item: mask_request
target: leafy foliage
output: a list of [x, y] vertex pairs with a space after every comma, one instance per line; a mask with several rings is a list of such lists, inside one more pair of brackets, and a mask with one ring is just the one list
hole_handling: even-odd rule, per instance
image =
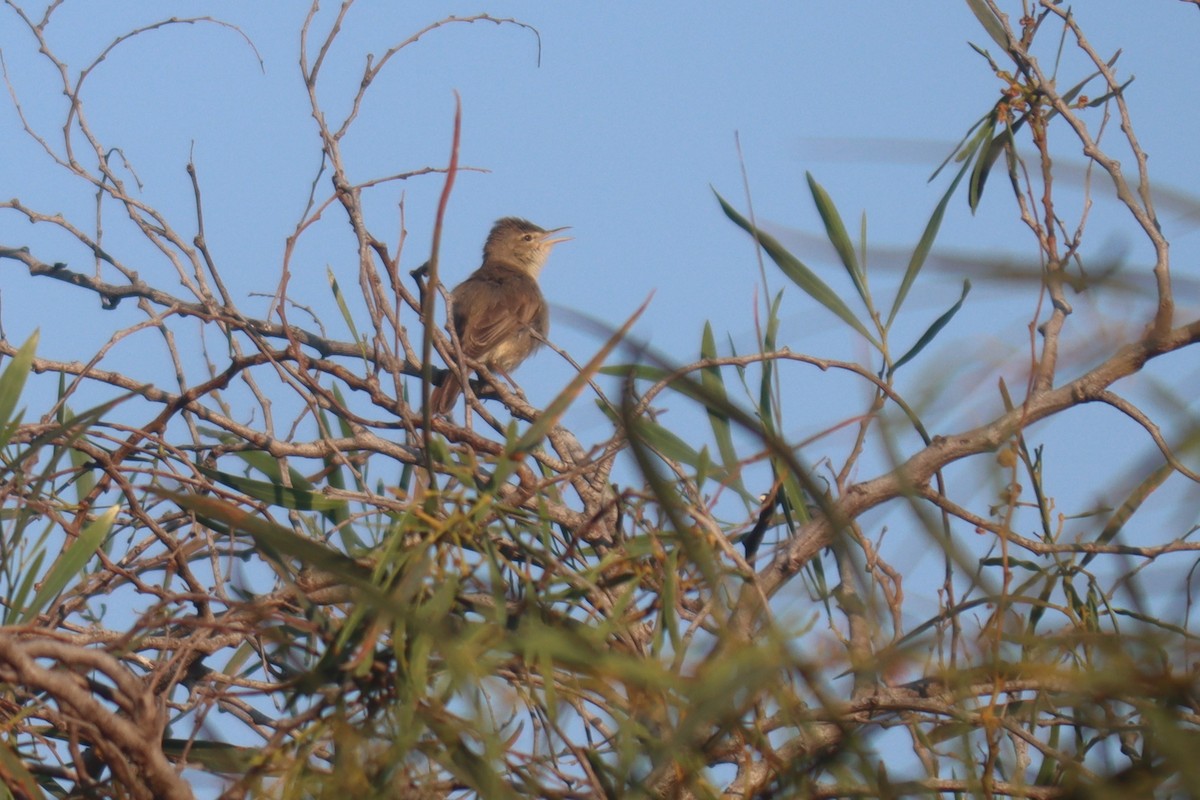
[[[1068, 10], [1046, 1], [1016, 29], [990, 0], [968, 1], [1007, 66], [978, 48], [1006, 88], [946, 161], [960, 164], [883, 303], [864, 243], [854, 246], [834, 198], [809, 174], [816, 211], [853, 291], [843, 293], [719, 194], [720, 208], [780, 270], [789, 287], [765, 298], [753, 351], [723, 351], [711, 324], [700, 331], [697, 361], [677, 365], [630, 340], [631, 319], [614, 329], [543, 412], [492, 375], [476, 382], [472, 425], [430, 416], [419, 406], [433, 372], [417, 352], [456, 353], [430, 313], [433, 286], [408, 281], [387, 236], [370, 228], [341, 143], [374, 79], [403, 44], [368, 62], [342, 120], [321, 107], [322, 69], [341, 28], [304, 23], [300, 65], [326, 168], [286, 250], [338, 209], [356, 237], [362, 298], [349, 298], [330, 272], [332, 303], [350, 335], [342, 340], [287, 318], [305, 304], [284, 260], [271, 317], [246, 314], [220, 287], [221, 258], [126, 189], [127, 172], [87, 122], [81, 79], [60, 87], [73, 101], [64, 130], [89, 147], [73, 149], [28, 127], [68, 175], [96, 194], [95, 229], [115, 218], [185, 272], [179, 294], [143, 283], [112, 236], [11, 200], [0, 210], [47, 225], [99, 260], [96, 274], [43, 260], [29, 248], [0, 248], [0, 262], [92, 292], [108, 306], [136, 296], [147, 327], [164, 335], [170, 377], [157, 383], [36, 355], [37, 340], [0, 347], [0, 598], [0, 797], [185, 798], [199, 773], [221, 778], [223, 797], [874, 797], [966, 795], [1048, 798], [1200, 795], [1193, 623], [1162, 596], [1189, 591], [1195, 527], [1149, 537], [1141, 517], [1168, 481], [1200, 480], [1187, 466], [1200, 434], [1181, 403], [1173, 450], [1157, 421], [1111, 387], [1200, 339], [1200, 321], [1175, 321], [1165, 242], [1150, 205], [1090, 137], [1087, 113], [1128, 113], [1114, 60], [1097, 57]], [[1040, 334], [1019, 396], [996, 374], [1004, 408], [986, 422], [954, 432], [936, 406], [908, 397], [951, 393], [954, 376], [930, 359], [970, 306], [969, 289], [930, 322], [909, 306], [952, 198], [963, 196], [974, 211], [996, 168], [1004, 168], [1044, 268], [1026, 290]], [[1050, 136], [1081, 142], [1158, 252], [1156, 315], [1144, 334], [1082, 367], [1059, 355], [1070, 309], [1064, 290], [1081, 246], [1055, 212]], [[1033, 424], [1075, 415], [1089, 403], [1106, 404], [1140, 425], [1156, 456], [1127, 469], [1130, 484], [1117, 508], [1060, 509], [1047, 445], [1030, 437]], [[784, 309], [813, 300], [870, 349], [859, 363], [799, 353], [781, 338]], [[1032, 53], [1051, 25], [1091, 61], [1089, 77], [1061, 95]], [[814, 430], [802, 403], [833, 372], [857, 382], [836, 425]], [[586, 446], [565, 425], [585, 393], [604, 410], [612, 427]], [[55, 397], [18, 413], [31, 372], [60, 376]], [[918, 550], [939, 561], [941, 584], [926, 588], [903, 573]], [[54, 64], [47, 23], [9, 6]], [[189, 351], [197, 323], [229, 346], [222, 355]], [[708, 421], [673, 429], [664, 407]], [[983, 500], [962, 487], [964, 475], [993, 493]], [[1102, 86], [1099, 107], [1080, 94], [1091, 80]], [[479, 21], [521, 25], [481, 14], [429, 26]], [[200, 228], [203, 191], [192, 169]]]

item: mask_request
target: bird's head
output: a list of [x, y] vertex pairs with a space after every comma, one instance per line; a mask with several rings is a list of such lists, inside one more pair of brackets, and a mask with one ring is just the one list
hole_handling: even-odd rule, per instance
[[507, 265], [518, 269], [536, 278], [545, 264], [551, 249], [556, 244], [571, 239], [563, 236], [558, 237], [554, 235], [568, 228], [564, 227], [546, 230], [526, 220], [514, 217], [507, 217], [499, 220], [494, 224], [484, 246], [484, 263]]

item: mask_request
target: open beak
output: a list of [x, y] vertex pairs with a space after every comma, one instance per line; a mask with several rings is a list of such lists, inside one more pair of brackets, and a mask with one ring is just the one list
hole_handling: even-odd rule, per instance
[[563, 231], [568, 230], [571, 226], [565, 226], [545, 231], [542, 235], [541, 245], [549, 247], [555, 244], [571, 240], [573, 237], [567, 236], [552, 238], [553, 234]]

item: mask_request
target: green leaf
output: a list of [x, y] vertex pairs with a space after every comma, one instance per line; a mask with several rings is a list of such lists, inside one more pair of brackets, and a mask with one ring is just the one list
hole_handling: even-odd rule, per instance
[[913, 283], [924, 265], [939, 231], [947, 207], [951, 197], [955, 192], [965, 173], [965, 168], [960, 170], [947, 191], [941, 198], [912, 254], [894, 301], [885, 327], [890, 328]]
[[989, 36], [1001, 47], [1006, 51], [1010, 51], [1009, 37], [1003, 25], [983, 0], [967, 0], [967, 4]]
[[[679, 463], [696, 468], [700, 466], [702, 462], [711, 462], [703, 451], [697, 451], [681, 438], [674, 433], [657, 422], [645, 420], [639, 432], [648, 447], [664, 458]], [[716, 472], [717, 477], [723, 481], [726, 477], [724, 471]]]
[[[1163, 463], [1151, 471], [1131, 492], [1106, 522], [1095, 542], [1099, 544], [1108, 544], [1118, 536], [1126, 522], [1142, 505], [1167, 479], [1175, 474], [1175, 467], [1169, 463]], [[1092, 552], [1084, 554], [1079, 564], [1080, 568], [1085, 567], [1099, 554]], [[1196, 429], [1188, 438], [1194, 438], [1200, 431]]]
[[36, 330], [12, 358], [0, 378], [0, 424], [7, 424], [11, 419], [27, 378], [40, 336]]
[[26, 572], [15, 592], [7, 599], [4, 616], [4, 625], [10, 625], [20, 618], [19, 610], [25, 608], [26, 599], [30, 594], [41, 572], [41, 565], [48, 551], [46, 547], [39, 547], [29, 563], [21, 565]]
[[[1089, 82], [1103, 74], [1100, 70], [1096, 70], [1062, 94], [1062, 99], [1065, 104], [1069, 105], [1074, 102], [1076, 97]], [[1111, 69], [1119, 58], [1122, 52], [1119, 49], [1105, 65]], [[1121, 92], [1133, 80], [1131, 77], [1130, 81], [1118, 88], [1117, 93]], [[1048, 119], [1057, 113], [1057, 109], [1052, 109], [1047, 116]]]
[[862, 300], [870, 307], [870, 302], [864, 274], [843, 222], [831, 198], [821, 185], [817, 183], [810, 172], [806, 172], [806, 178], [815, 204], [825, 226], [827, 236], [834, 247]]
[[9, 745], [6, 741], [0, 740], [0, 774], [4, 775], [7, 781], [13, 782], [6, 786], [0, 786], [0, 791], [6, 792], [5, 797], [13, 798], [12, 790], [20, 789], [22, 793], [20, 797], [32, 800], [47, 797], [31, 773], [26, 769], [24, 761]]
[[[761, 370], [761, 378], [759, 390], [759, 414], [767, 431], [773, 433], [775, 428], [773, 419], [772, 394], [772, 379], [776, 369], [775, 362], [772, 358], [762, 361]], [[782, 290], [777, 293], [768, 310], [766, 329], [764, 333], [762, 352], [771, 354], [776, 348], [776, 341], [780, 322], [779, 311], [783, 295]]]
[[995, 161], [1004, 149], [1005, 144], [1011, 142], [1011, 132], [1006, 129], [1003, 133], [992, 137], [997, 121], [996, 112], [993, 111], [985, 128], [988, 138], [987, 144], [976, 157], [968, 187], [968, 203], [972, 212], [976, 212], [986, 180]]
[[58, 597], [67, 586], [84, 568], [99, 548], [109, 533], [120, 507], [113, 506], [84, 528], [77, 538], [67, 547], [51, 567], [36, 593], [32, 602], [24, 611], [20, 619], [21, 624], [31, 623], [51, 601]]
[[151, 488], [153, 493], [177, 503], [181, 507], [194, 513], [207, 524], [234, 532], [241, 531], [250, 535], [261, 548], [277, 560], [284, 556], [294, 558], [304, 564], [324, 571], [338, 578], [344, 583], [378, 598], [378, 588], [371, 582], [369, 571], [353, 559], [323, 544], [299, 535], [292, 530], [281, 526], [230, 503], [214, 497], [173, 492]]
[[327, 497], [319, 492], [300, 488], [284, 486], [280, 483], [262, 481], [235, 475], [203, 466], [197, 466], [200, 472], [210, 478], [258, 500], [289, 509], [311, 511], [328, 511], [345, 507], [346, 501]]
[[60, 446], [72, 444], [92, 425], [101, 419], [108, 411], [129, 398], [133, 394], [128, 394], [113, 399], [101, 405], [71, 417], [61, 424], [56, 424], [45, 429], [25, 444], [25, 452], [32, 453], [48, 445]]
[[1089, 101], [1086, 105], [1090, 108], [1094, 108], [1102, 105], [1115, 96], [1122, 94], [1125, 90], [1136, 78], [1131, 76], [1128, 80], [1115, 89]]
[[6, 446], [15, 428], [13, 417], [16, 405], [19, 400], [29, 373], [40, 335], [36, 330], [9, 362], [0, 378], [0, 447]]
[[[646, 445], [662, 458], [697, 469], [703, 468], [711, 470], [713, 478], [723, 483], [731, 482], [729, 474], [722, 468], [714, 468], [705, 451], [698, 451], [677, 435], [656, 421], [647, 419], [641, 422], [640, 432]], [[620, 423], [620, 418], [617, 411], [607, 406], [602, 406], [602, 411], [615, 422]]]
[[689, 522], [690, 517], [686, 504], [674, 490], [674, 483], [659, 472], [658, 463], [650, 455], [652, 445], [647, 437], [651, 423], [643, 417], [633, 416], [631, 402], [625, 402], [621, 408], [623, 425], [628, 434], [629, 448], [651, 492], [670, 522], [680, 547], [687, 557], [700, 571], [707, 585], [714, 588], [718, 585], [719, 577], [717, 560], [711, 546], [704, 537], [695, 535], [695, 526]]
[[[349, 523], [350, 513], [348, 504], [344, 503], [325, 512], [326, 519], [336, 527], [346, 547], [353, 550], [362, 547], [364, 543], [359, 535]], [[343, 491], [347, 489], [341, 457], [330, 453], [322, 458], [328, 486], [334, 490]], [[344, 437], [349, 425], [340, 417], [335, 417], [342, 427]], [[344, 407], [344, 402], [335, 384], [334, 391], [336, 400]], [[325, 411], [321, 410], [321, 416], [327, 427], [328, 417]], [[360, 479], [356, 478], [360, 490], [364, 488]]]
[[[264, 451], [236, 451], [233, 455], [240, 459], [253, 469], [263, 474], [272, 482], [282, 481], [282, 472], [279, 459]], [[289, 470], [289, 478], [293, 487], [307, 490], [313, 488], [311, 483], [296, 470]], [[226, 436], [221, 439], [230, 443], [238, 441], [237, 437]]]
[[961, 296], [955, 304], [934, 321], [911, 349], [892, 365], [890, 372], [894, 373], [898, 368], [912, 359], [924, 349], [949, 322], [962, 306], [971, 288], [970, 280], [964, 280]]
[[162, 741], [163, 752], [170, 757], [182, 760], [186, 753], [187, 762], [201, 765], [210, 771], [228, 775], [245, 774], [257, 766], [261, 766], [262, 750], [256, 747], [239, 746], [210, 740], [175, 739], [167, 738]]
[[933, 172], [928, 180], [931, 182], [936, 179], [943, 169], [951, 162], [958, 163], [969, 162], [977, 150], [989, 135], [989, 131], [982, 130], [994, 112], [994, 110], [987, 113], [974, 123], [957, 143], [950, 153]]
[[[739, 460], [732, 438], [729, 416], [724, 410], [729, 402], [719, 366], [708, 366], [701, 370], [701, 382], [714, 400], [705, 406], [726, 474], [732, 477], [732, 486], [742, 495], [746, 494], [740, 474]], [[717, 355], [711, 324], [706, 322], [702, 335], [701, 352], [701, 359], [715, 359]]]
[[785, 274], [790, 279], [807, 294], [831, 311], [854, 329], [878, 349], [878, 342], [835, 292], [805, 265], [789, 252], [774, 238], [757, 228], [734, 209], [714, 190], [718, 200], [725, 214], [740, 227], [750, 233]]
[[335, 276], [331, 268], [327, 266], [327, 278], [339, 309], [355, 342], [358, 346], [365, 363], [367, 358], [365, 345], [356, 328], [353, 317], [346, 303]]
[[603, 367], [598, 370], [599, 374], [624, 378], [632, 378], [656, 382], [670, 374], [669, 370], [656, 366], [641, 364], [620, 364]]
[[581, 368], [580, 372], [529, 427], [522, 436], [511, 443], [506, 449], [506, 454], [511, 458], [523, 452], [527, 452], [540, 443], [546, 434], [558, 421], [592, 378], [600, 370], [602, 363], [624, 338], [637, 320], [649, 305], [650, 299], [648, 298], [605, 343], [597, 353]]
[[1051, 754], [1061, 752], [1059, 741], [1063, 726], [1050, 726], [1048, 741], [1049, 749], [1043, 759], [1036, 778], [1034, 785], [1039, 786], [1053, 786], [1056, 782], [1056, 777], [1062, 767], [1061, 762]]
[[799, 475], [778, 458], [773, 458], [771, 462], [773, 478], [781, 481], [781, 495], [779, 507], [783, 514], [788, 530], [793, 531], [810, 520], [808, 505], [810, 489], [816, 489], [815, 486], [802, 485]]
[[[90, 468], [84, 468], [92, 463], [92, 459], [83, 449], [76, 447], [70, 447], [68, 452], [71, 463], [75, 473], [73, 481], [78, 502], [82, 503], [90, 494], [96, 484]], [[71, 430], [75, 417], [69, 406], [64, 405], [60, 407], [59, 424], [65, 430]], [[82, 439], [84, 430], [80, 427], [76, 435]], [[72, 436], [70, 441], [74, 442], [75, 436]]]

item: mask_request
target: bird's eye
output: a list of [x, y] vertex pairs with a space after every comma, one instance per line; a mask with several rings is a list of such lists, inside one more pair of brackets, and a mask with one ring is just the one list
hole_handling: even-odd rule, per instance
[[532, 234], [527, 233], [523, 237], [525, 241], [532, 241], [533, 237]]

